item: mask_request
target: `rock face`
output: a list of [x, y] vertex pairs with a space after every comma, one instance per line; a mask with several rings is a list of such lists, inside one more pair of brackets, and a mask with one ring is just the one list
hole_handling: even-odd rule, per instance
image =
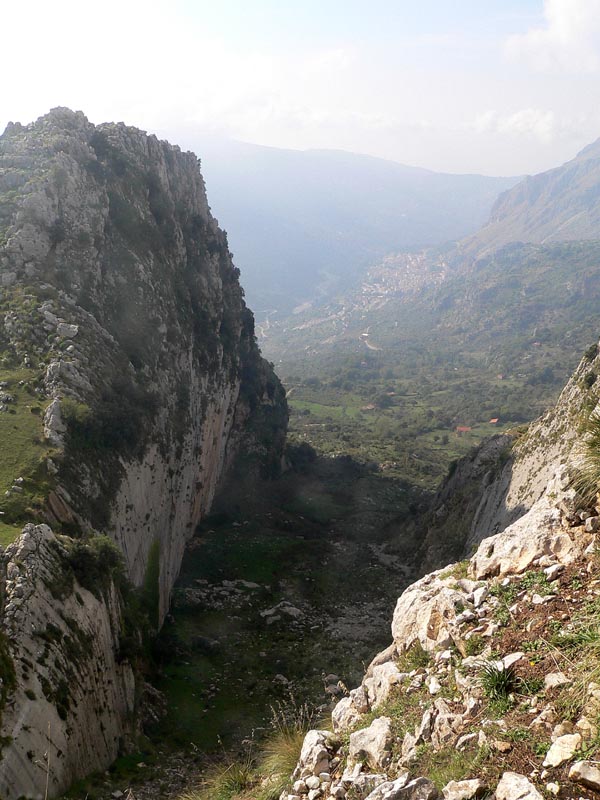
[[[26, 368], [44, 405], [43, 430], [52, 458], [41, 466], [46, 502], [36, 514], [56, 529], [76, 535], [104, 533], [122, 550], [129, 579], [153, 595], [153, 623], [160, 626], [168, 609], [170, 593], [177, 576], [186, 541], [210, 506], [218, 483], [235, 459], [244, 458], [243, 472], [273, 473], [280, 463], [287, 419], [284, 393], [270, 366], [261, 358], [255, 342], [252, 315], [246, 307], [224, 234], [211, 215], [196, 157], [124, 124], [91, 125], [82, 113], [57, 108], [31, 125], [11, 124], [0, 138], [0, 305], [0, 356], [4, 363]], [[105, 732], [110, 742], [100, 748], [90, 715], [74, 726], [71, 710], [51, 724], [50, 741], [59, 742], [71, 730], [68, 751], [78, 754], [70, 764], [55, 758], [53, 772], [56, 787], [65, 788], [70, 780], [95, 767], [105, 766], [116, 753], [114, 740], [125, 732], [130, 693], [123, 688]], [[92, 613], [92, 600], [85, 597], [84, 610], [102, 621], [115, 640], [120, 629], [117, 592], [102, 595]], [[96, 683], [81, 682], [93, 707], [101, 707], [102, 680], [115, 687], [114, 655], [97, 664]], [[36, 596], [29, 611], [42, 629], [56, 624], [54, 607]], [[10, 626], [5, 605], [3, 621], [13, 657], [28, 648], [27, 634]], [[2, 717], [0, 735], [15, 736], [11, 726], [24, 702], [22, 693], [8, 699], [15, 712]], [[9, 799], [35, 787], [43, 794], [43, 784], [30, 775], [5, 790]], [[5, 762], [18, 763], [15, 743], [5, 750]], [[69, 607], [62, 610], [81, 621], [83, 611]], [[45, 736], [46, 721], [30, 738]]]
[[[452, 473], [442, 485], [435, 499], [421, 550], [421, 558], [424, 571], [433, 570], [453, 560], [458, 560], [471, 554], [481, 541], [503, 531], [529, 512], [544, 494], [560, 495], [564, 503], [577, 504], [569, 485], [570, 479], [568, 466], [578, 462], [579, 456], [576, 447], [581, 419], [598, 403], [596, 385], [586, 385], [586, 378], [600, 370], [600, 358], [596, 347], [592, 347], [580, 363], [553, 407], [530, 425], [525, 433], [497, 436], [485, 441], [469, 455], [458, 461]], [[538, 508], [539, 515], [556, 513], [543, 503]], [[526, 537], [529, 532], [522, 530], [520, 535]], [[590, 522], [588, 527], [592, 528], [596, 523]]]
[[123, 736], [133, 732], [136, 686], [133, 669], [122, 653], [121, 627], [122, 609], [120, 595], [105, 559], [100, 567], [105, 577], [91, 589], [85, 575], [79, 575], [87, 586], [81, 584], [71, 565], [66, 545], [58, 540], [47, 525], [28, 525], [17, 542], [7, 548], [0, 561], [0, 573], [4, 598], [3, 630], [11, 645], [10, 652], [16, 675], [5, 708], [1, 709], [3, 734], [11, 737], [10, 743], [4, 745], [0, 766], [0, 797], [42, 796], [48, 769], [50, 794], [55, 795], [84, 773], [103, 768], [117, 756]]

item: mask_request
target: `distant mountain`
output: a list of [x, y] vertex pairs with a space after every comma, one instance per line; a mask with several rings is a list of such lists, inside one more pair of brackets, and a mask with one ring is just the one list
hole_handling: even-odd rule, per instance
[[271, 148], [218, 139], [189, 136], [181, 144], [194, 150], [201, 158], [203, 172], [210, 193], [212, 210], [228, 233], [229, 242], [250, 304], [260, 319], [261, 311], [277, 309], [282, 314], [305, 302], [343, 290], [361, 271], [391, 251], [411, 250], [455, 240], [476, 230], [486, 219], [498, 194], [516, 183], [517, 178], [441, 174], [372, 157], [339, 151], [299, 151]]
[[468, 244], [479, 252], [491, 250], [508, 243], [518, 241], [532, 243], [600, 239], [600, 139], [582, 150], [574, 159], [555, 169], [526, 178], [500, 196], [492, 209], [489, 222], [473, 238]]

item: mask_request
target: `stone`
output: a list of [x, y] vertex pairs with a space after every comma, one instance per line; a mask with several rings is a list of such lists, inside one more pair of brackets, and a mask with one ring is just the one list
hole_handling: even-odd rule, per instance
[[496, 800], [543, 800], [543, 796], [525, 776], [512, 772], [505, 772], [502, 776], [496, 788]]
[[499, 667], [506, 670], [510, 669], [516, 663], [524, 658], [524, 652], [516, 652], [507, 655], [502, 658], [500, 662], [501, 666]]
[[457, 751], [462, 751], [468, 747], [468, 745], [476, 742], [478, 738], [478, 734], [473, 732], [474, 733], [463, 734], [458, 740], [455, 746], [456, 746]]
[[487, 785], [480, 779], [471, 779], [473, 780], [451, 781], [443, 787], [442, 791], [445, 800], [470, 800], [484, 796], [488, 791]]
[[585, 520], [584, 529], [587, 532], [596, 532], [600, 530], [600, 516], [590, 516]]
[[598, 733], [598, 727], [583, 715], [576, 723], [575, 726], [577, 730], [581, 735], [583, 741], [588, 741], [595, 738]]
[[410, 731], [407, 731], [404, 736], [402, 744], [401, 754], [399, 760], [402, 765], [407, 766], [416, 758], [416, 747], [419, 741], [419, 737]]
[[582, 736], [578, 733], [559, 736], [553, 743], [547, 753], [543, 763], [543, 767], [555, 767], [571, 759], [580, 747], [582, 740]]
[[407, 678], [407, 674], [400, 671], [394, 662], [387, 662], [373, 668], [371, 677], [366, 677], [362, 684], [370, 705], [374, 709], [383, 704], [388, 698], [392, 689], [400, 684]]
[[546, 691], [550, 689], [559, 687], [567, 685], [573, 682], [563, 673], [559, 672], [547, 673], [544, 679], [544, 686]]
[[359, 722], [362, 715], [367, 712], [370, 708], [369, 702], [364, 688], [362, 686], [352, 690], [348, 696], [343, 698], [337, 703], [332, 712], [332, 720], [334, 731], [338, 732], [347, 730], [353, 727]]
[[551, 794], [555, 796], [558, 796], [560, 792], [560, 786], [558, 783], [554, 782], [550, 782], [546, 784], [546, 790]]
[[62, 419], [60, 404], [60, 400], [56, 397], [48, 406], [44, 414], [44, 435], [53, 445], [61, 447], [63, 443], [63, 438], [66, 430], [66, 426]]
[[586, 787], [600, 792], [600, 768], [596, 762], [586, 761], [577, 761], [571, 768], [568, 775], [569, 779], [576, 783], [580, 784]]
[[71, 338], [75, 337], [79, 333], [79, 329], [78, 325], [71, 324], [65, 323], [58, 323], [57, 327], [57, 331], [58, 335], [67, 338]]
[[535, 719], [530, 723], [529, 728], [533, 728], [540, 727], [550, 732], [557, 716], [556, 715], [553, 707], [549, 705], [545, 707]]
[[426, 778], [421, 777], [407, 783], [407, 774], [395, 781], [384, 783], [369, 794], [366, 800], [436, 800], [439, 796], [438, 790], [432, 782]]
[[292, 790], [297, 795], [305, 794], [308, 792], [308, 788], [307, 783], [303, 780], [299, 780], [293, 783]]
[[391, 729], [391, 719], [387, 717], [375, 718], [368, 728], [361, 729], [351, 734], [349, 744], [349, 760], [355, 763], [361, 761], [366, 762], [374, 769], [384, 769], [389, 763], [393, 737]]
[[306, 787], [310, 790], [319, 788], [321, 782], [318, 776], [313, 775], [306, 778], [305, 781]]
[[317, 789], [313, 789], [309, 790], [307, 797], [308, 797], [308, 800], [317, 800], [317, 798], [321, 797], [323, 793], [322, 792], [320, 788], [315, 788]]
[[489, 590], [487, 586], [483, 586], [476, 589], [473, 593], [473, 604], [475, 608], [479, 608], [485, 600], [489, 594]]
[[[388, 781], [388, 775], [381, 773], [361, 773], [356, 777], [352, 783], [352, 788], [355, 793], [362, 797], [365, 797], [375, 789]], [[408, 780], [408, 777], [405, 777], [405, 784]]]
[[464, 725], [463, 715], [452, 712], [449, 705], [445, 700], [439, 698], [434, 701], [434, 707], [438, 715], [434, 718], [431, 740], [434, 748], [439, 749], [445, 746], [454, 745], [463, 731]]
[[535, 561], [544, 555], [552, 556], [558, 563], [569, 565], [580, 557], [589, 541], [585, 535], [572, 540], [562, 528], [559, 510], [552, 506], [548, 497], [543, 495], [531, 508], [528, 512], [503, 531], [482, 541], [470, 562], [469, 570], [473, 577], [478, 579], [522, 573], [533, 565]]
[[311, 730], [306, 735], [304, 739], [300, 755], [299, 761], [293, 776], [296, 779], [317, 776], [322, 772], [329, 771], [329, 760], [330, 754], [327, 746], [334, 736], [331, 732], [324, 730]]
[[565, 735], [574, 733], [574, 726], [572, 722], [568, 720], [565, 720], [555, 726], [552, 732], [551, 737], [552, 742]]
[[554, 581], [564, 570], [564, 566], [561, 564], [553, 564], [543, 570], [546, 577], [549, 582]]
[[464, 601], [464, 594], [449, 587], [439, 578], [439, 572], [430, 574], [408, 587], [397, 601], [392, 624], [392, 633], [399, 652], [407, 650], [417, 642], [429, 653], [437, 649], [445, 649], [461, 640], [459, 625], [456, 620]]

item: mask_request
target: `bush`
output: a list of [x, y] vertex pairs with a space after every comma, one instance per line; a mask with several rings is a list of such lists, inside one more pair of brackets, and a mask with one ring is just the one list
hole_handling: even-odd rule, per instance
[[122, 554], [118, 547], [106, 535], [95, 535], [86, 540], [76, 539], [69, 546], [69, 563], [77, 580], [81, 586], [91, 592], [97, 597], [107, 588], [111, 580], [116, 579], [120, 584], [125, 578], [125, 568]]

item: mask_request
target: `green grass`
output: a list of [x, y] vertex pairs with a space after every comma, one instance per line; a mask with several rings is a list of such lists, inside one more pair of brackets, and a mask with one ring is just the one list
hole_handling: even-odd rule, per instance
[[417, 756], [416, 763], [412, 767], [414, 774], [424, 775], [432, 781], [440, 791], [448, 782], [465, 780], [471, 777], [477, 777], [482, 766], [489, 757], [489, 749], [485, 747], [479, 749], [474, 753], [470, 751], [458, 751], [454, 748], [444, 748], [436, 752], [430, 744], [425, 744], [417, 748]]
[[[22, 522], [33, 518], [29, 509], [40, 505], [45, 498], [49, 487], [48, 477], [45, 473], [45, 460], [52, 452], [43, 435], [43, 403], [35, 394], [32, 388], [38, 376], [32, 369], [0, 369], [0, 381], [8, 384], [3, 391], [14, 397], [15, 402], [8, 404], [8, 411], [0, 414], [0, 440], [2, 444], [2, 457], [0, 461], [0, 511], [4, 511], [3, 523]], [[23, 493], [5, 494], [19, 476], [24, 478]]]
[[15, 541], [21, 532], [22, 526], [5, 523], [0, 520], [0, 547], [5, 547]]

